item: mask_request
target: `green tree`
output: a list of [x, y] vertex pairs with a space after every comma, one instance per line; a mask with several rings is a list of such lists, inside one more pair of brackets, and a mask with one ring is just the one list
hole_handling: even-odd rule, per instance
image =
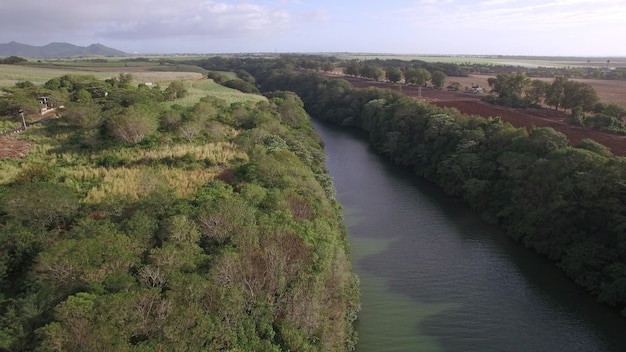
[[593, 111], [595, 104], [599, 102], [599, 98], [592, 86], [586, 83], [575, 81], [566, 81], [563, 88], [563, 95], [561, 105], [564, 109], [571, 109], [575, 107], [580, 107], [585, 112]]
[[181, 81], [172, 81], [165, 90], [163, 94], [165, 99], [169, 101], [173, 101], [177, 99], [184, 98], [188, 93], [188, 92], [184, 85]]
[[531, 81], [529, 86], [525, 88], [525, 93], [528, 98], [534, 104], [541, 104], [546, 97], [547, 92], [550, 86], [551, 85], [547, 82], [539, 79], [535, 79]]
[[557, 111], [562, 104], [564, 98], [565, 90], [565, 86], [567, 81], [568, 83], [568, 78], [561, 76], [555, 77], [555, 79], [547, 90], [545, 102], [550, 106], [554, 106]]
[[407, 67], [405, 71], [405, 80], [407, 84], [414, 84], [420, 86], [425, 86], [427, 82], [431, 81], [431, 75], [429, 71], [423, 68]]
[[440, 71], [436, 71], [431, 74], [431, 81], [433, 85], [436, 89], [441, 89], [444, 87], [446, 76], [444, 72]]
[[344, 74], [351, 76], [360, 76], [363, 65], [360, 62], [356, 60], [352, 60], [347, 63], [345, 68], [344, 69]]
[[31, 182], [16, 186], [12, 188], [2, 197], [0, 205], [9, 218], [33, 229], [43, 230], [59, 226], [66, 224], [72, 220], [80, 206], [75, 191], [64, 185], [51, 182], [39, 181], [41, 182]]
[[124, 109], [121, 113], [109, 117], [106, 121], [106, 125], [109, 132], [116, 139], [126, 143], [139, 143], [146, 137], [156, 132], [158, 125], [158, 114], [151, 108], [144, 105], [134, 105]]
[[399, 69], [395, 67], [388, 67], [385, 72], [385, 75], [388, 80], [395, 84], [399, 82], [402, 78], [402, 71]]
[[82, 88], [80, 90], [76, 91], [75, 95], [74, 93], [73, 101], [79, 103], [88, 103], [92, 101], [92, 99], [91, 95], [86, 89]]

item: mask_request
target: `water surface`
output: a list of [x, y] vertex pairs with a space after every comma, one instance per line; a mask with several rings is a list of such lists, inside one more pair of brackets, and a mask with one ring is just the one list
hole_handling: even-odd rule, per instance
[[477, 215], [455, 200], [444, 196], [440, 190], [426, 182], [417, 180], [406, 170], [393, 166], [371, 150], [364, 139], [357, 134], [315, 121], [314, 126], [322, 136], [328, 157], [327, 166], [342, 204], [348, 229], [354, 271], [360, 276], [362, 309], [356, 327], [359, 334], [358, 352], [412, 351], [626, 351], [626, 320], [616, 312], [601, 304], [566, 278], [553, 264], [510, 240], [497, 227], [484, 223]]

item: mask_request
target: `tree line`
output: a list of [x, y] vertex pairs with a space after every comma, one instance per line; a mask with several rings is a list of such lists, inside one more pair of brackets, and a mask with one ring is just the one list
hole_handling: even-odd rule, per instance
[[463, 115], [454, 109], [438, 107], [406, 97], [392, 91], [373, 88], [357, 89], [345, 80], [327, 78], [319, 74], [300, 74], [285, 70], [271, 70], [256, 76], [264, 88], [292, 90], [301, 97], [307, 110], [313, 117], [366, 131], [373, 147], [393, 161], [414, 171], [415, 175], [430, 180], [448, 194], [461, 198], [488, 221], [499, 224], [511, 238], [549, 258], [571, 278], [602, 301], [626, 314], [626, 189], [623, 182], [626, 175], [626, 159], [614, 156], [606, 147], [587, 139], [571, 147], [564, 135], [548, 127], [527, 129], [515, 128], [496, 117], [490, 118]]
[[606, 104], [601, 102], [594, 88], [589, 84], [584, 82], [571, 80], [563, 76], [558, 76], [551, 82], [539, 79], [532, 79], [521, 73], [514, 74], [499, 74], [495, 77], [489, 77], [488, 83], [492, 90], [497, 96], [487, 95], [483, 100], [496, 104], [516, 108], [526, 108], [530, 107], [541, 108], [545, 105], [555, 109], [569, 110], [571, 113], [568, 119], [570, 123], [613, 133], [626, 134], [626, 127], [624, 120], [626, 113], [626, 108], [614, 103]]

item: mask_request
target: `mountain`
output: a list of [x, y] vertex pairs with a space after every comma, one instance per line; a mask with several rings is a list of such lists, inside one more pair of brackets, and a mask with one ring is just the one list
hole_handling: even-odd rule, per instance
[[35, 46], [19, 43], [13, 41], [5, 44], [0, 44], [0, 57], [14, 56], [40, 58], [60, 58], [82, 56], [123, 56], [127, 54], [119, 50], [107, 47], [101, 44], [93, 44], [86, 47], [73, 45], [73, 44], [57, 42], [48, 44], [44, 46]]

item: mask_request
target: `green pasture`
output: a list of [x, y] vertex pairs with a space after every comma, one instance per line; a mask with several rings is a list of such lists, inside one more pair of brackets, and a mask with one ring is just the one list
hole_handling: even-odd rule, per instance
[[182, 70], [174, 65], [172, 70], [151, 70], [139, 69], [130, 70], [126, 67], [113, 67], [99, 66], [97, 70], [93, 69], [95, 66], [68, 66], [20, 65], [0, 65], [0, 87], [12, 86], [21, 81], [29, 81], [35, 84], [40, 85], [53, 78], [62, 76], [68, 74], [80, 74], [91, 75], [102, 80], [118, 76], [121, 73], [131, 73], [136, 83], [142, 83], [149, 82], [162, 84], [168, 84], [175, 80], [180, 80], [197, 79], [202, 77], [202, 73], [197, 70], [194, 72], [190, 70]]
[[245, 101], [261, 101], [267, 99], [260, 95], [243, 93], [233, 89], [219, 85], [210, 79], [202, 79], [204, 80], [186, 81], [187, 85], [188, 95], [181, 99], [176, 100], [175, 103], [184, 106], [191, 106], [198, 102], [200, 98], [204, 97], [208, 95], [214, 96], [224, 100], [230, 104], [234, 102]]

